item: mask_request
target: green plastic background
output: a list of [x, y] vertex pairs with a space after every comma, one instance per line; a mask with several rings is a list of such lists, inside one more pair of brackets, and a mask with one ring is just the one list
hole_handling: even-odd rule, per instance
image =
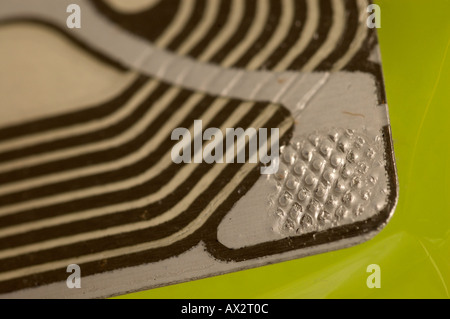
[[[415, 1], [408, 0], [378, 0], [381, 9], [381, 28], [378, 29], [400, 187], [399, 203], [393, 217], [384, 230], [368, 242], [349, 248], [277, 264], [200, 280], [126, 295], [120, 298], [448, 298], [450, 286], [450, 91], [450, 0]], [[366, 284], [367, 275], [366, 269], [369, 264], [378, 264], [381, 269], [381, 288], [369, 289]]]

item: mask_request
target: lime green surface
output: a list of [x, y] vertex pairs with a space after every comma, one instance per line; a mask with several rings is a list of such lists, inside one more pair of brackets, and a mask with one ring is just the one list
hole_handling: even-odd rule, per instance
[[[400, 198], [395, 214], [385, 229], [372, 240], [354, 247], [278, 264], [123, 296], [127, 298], [448, 298], [450, 294], [450, 45], [450, 0], [421, 1], [401, 0], [381, 0], [376, 2], [381, 6], [381, 27], [379, 35], [400, 186]], [[366, 285], [366, 267], [370, 264], [378, 264], [381, 268], [381, 289], [369, 289]]]

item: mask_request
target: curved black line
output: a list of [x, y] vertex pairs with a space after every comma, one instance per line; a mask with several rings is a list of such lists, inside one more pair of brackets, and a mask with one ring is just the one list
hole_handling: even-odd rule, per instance
[[254, 21], [257, 3], [258, 0], [245, 0], [245, 10], [241, 21], [239, 26], [236, 31], [233, 35], [223, 47], [211, 58], [209, 62], [219, 64], [221, 63], [236, 46], [238, 46], [248, 32], [251, 26]]
[[[90, 121], [98, 120], [111, 114], [121, 107], [121, 105], [131, 98], [138, 89], [142, 87], [144, 83], [148, 80], [148, 76], [140, 75], [129, 87], [122, 92], [118, 93], [115, 97], [110, 100], [98, 105], [85, 108], [81, 110], [31, 121], [21, 124], [4, 127], [0, 128], [0, 141], [2, 141], [15, 138], [49, 131], [59, 128], [71, 126]], [[58, 27], [50, 23], [31, 19], [13, 19], [15, 20], [0, 21], [0, 27], [3, 25], [19, 23], [31, 23], [41, 25], [59, 33], [66, 37], [83, 50], [96, 57], [102, 63], [106, 63], [113, 67], [118, 68], [113, 61], [90, 48], [68, 33], [65, 32]], [[8, 160], [8, 156], [4, 153], [0, 155], [0, 162]], [[120, 69], [124, 72], [126, 69]]]
[[[147, 162], [140, 160], [122, 168], [101, 173], [93, 174], [60, 182], [48, 184], [0, 196], [0, 207], [12, 204], [18, 201], [24, 201], [50, 195], [54, 195], [87, 187], [90, 187], [120, 180], [137, 175], [141, 170], [136, 169], [140, 164], [140, 168], [147, 167], [155, 162], [154, 151], [146, 156]], [[54, 165], [59, 165], [58, 169], [66, 168], [69, 170], [81, 165], [82, 159], [88, 165], [104, 162], [112, 162], [120, 158], [140, 149], [148, 140], [152, 136], [157, 133], [170, 115], [177, 110], [182, 104], [192, 93], [183, 89], [168, 107], [162, 111], [160, 115], [149, 123], [144, 131], [131, 141], [117, 147], [98, 152], [93, 152], [64, 160], [43, 164], [42, 166], [48, 167]], [[173, 142], [165, 142], [164, 146], [168, 149]], [[18, 169], [18, 172], [24, 174], [28, 171]], [[198, 114], [195, 110], [190, 113]], [[12, 172], [8, 172], [7, 174], [12, 174]], [[192, 118], [192, 122], [196, 118]], [[29, 176], [24, 177], [29, 179]]]
[[110, 20], [130, 32], [152, 41], [154, 41], [163, 33], [166, 28], [170, 27], [172, 21], [180, 7], [180, 2], [184, 0], [165, 0], [161, 1], [151, 8], [146, 10], [134, 13], [124, 13], [118, 12], [105, 3], [103, 0], [91, 0], [91, 2], [96, 9]]
[[306, 18], [306, 14], [307, 10], [306, 0], [294, 0], [295, 10], [295, 18], [293, 23], [288, 33], [285, 38], [281, 44], [272, 54], [262, 66], [261, 69], [272, 69], [279, 63], [295, 44], [302, 35]]
[[[9, 131], [22, 131], [23, 135], [33, 133], [37, 130], [43, 131], [47, 131], [45, 125], [54, 126], [60, 124], [54, 122], [66, 122], [66, 127], [82, 123], [88, 123], [93, 121], [97, 121], [115, 112], [131, 99], [136, 92], [141, 88], [147, 79], [146, 77], [140, 76], [132, 85], [119, 95], [104, 104], [85, 110], [60, 116], [43, 119], [38, 121], [28, 122], [12, 127], [5, 129]], [[39, 143], [23, 148], [19, 148], [0, 153], [0, 162], [12, 161], [19, 158], [63, 149], [84, 144], [90, 143], [110, 137], [103, 133], [107, 130], [104, 129], [78, 135], [48, 142]], [[3, 179], [0, 176], [0, 185]]]
[[103, 52], [91, 47], [75, 36], [73, 34], [66, 32], [57, 25], [52, 22], [47, 20], [43, 20], [26, 14], [22, 14], [13, 18], [5, 18], [0, 20], [0, 27], [6, 25], [14, 24], [19, 23], [26, 23], [35, 24], [46, 27], [69, 39], [75, 45], [79, 47], [83, 51], [87, 52], [95, 58], [101, 63], [105, 63], [116, 69], [118, 71], [124, 72], [128, 72], [129, 68], [115, 60], [104, 54]]
[[207, 0], [197, 0], [191, 16], [184, 27], [182, 31], [168, 44], [167, 49], [173, 51], [179, 48], [183, 42], [195, 28], [200, 22], [203, 17]]
[[[134, 245], [167, 237], [179, 231], [184, 228], [198, 216], [209, 204], [216, 195], [220, 192], [245, 164], [235, 163], [236, 164], [226, 166], [212, 185], [202, 193], [198, 194], [194, 202], [179, 215], [169, 222], [143, 229], [96, 239], [89, 240], [33, 253], [2, 259], [0, 265], [0, 271], [8, 271], [14, 269], [47, 262], [64, 258], [68, 258], [101, 251]], [[281, 122], [286, 118], [284, 112], [278, 112], [267, 121], [263, 127], [274, 127], [273, 125]], [[252, 122], [253, 112], [249, 111], [245, 119], [246, 125], [239, 124], [240, 127], [248, 127]], [[202, 174], [214, 167], [213, 165], [203, 164], [197, 170]], [[166, 209], [155, 211], [155, 214], [150, 214], [152, 218], [162, 214]], [[258, 107], [263, 111], [266, 107]], [[148, 210], [151, 208], [148, 207], [141, 210]], [[248, 160], [248, 151], [246, 154]]]
[[[165, 184], [167, 180], [171, 178], [181, 166], [173, 163], [171, 163], [166, 169], [158, 175], [145, 183], [134, 187], [130, 189], [116, 191], [70, 201], [43, 207], [27, 210], [0, 217], [0, 225], [11, 225], [30, 221], [51, 216], [57, 216], [87, 209], [100, 207], [117, 203], [124, 202], [134, 199], [143, 197], [158, 190], [160, 186]], [[149, 154], [143, 159], [136, 163], [120, 170], [99, 174], [99, 176], [108, 178], [120, 181], [125, 177], [136, 175], [146, 170], [159, 161], [162, 157], [175, 143], [168, 135], [166, 142], [161, 143], [157, 150]], [[220, 124], [228, 117], [230, 108], [236, 107], [241, 102], [236, 100], [230, 100], [212, 120], [213, 124], [219, 123]], [[197, 115], [201, 115], [210, 104], [207, 97], [199, 105], [199, 107]], [[82, 179], [88, 183], [90, 179], [92, 184], [96, 181], [88, 177]], [[58, 192], [56, 188], [49, 191]]]
[[271, 0], [270, 2], [269, 17], [266, 25], [263, 31], [257, 39], [253, 43], [248, 51], [232, 66], [238, 68], [245, 68], [251, 60], [270, 40], [276, 29], [276, 26], [279, 24], [282, 7], [281, 9], [281, 1], [277, 0]]
[[[207, 164], [203, 164], [196, 168], [184, 182], [169, 196], [145, 207], [121, 212], [117, 212], [103, 216], [46, 228], [21, 234], [5, 237], [0, 243], [0, 249], [4, 249], [41, 241], [47, 239], [65, 236], [69, 233], [75, 234], [92, 230], [105, 228], [148, 219], [157, 216], [175, 205], [177, 201], [189, 192], [196, 184], [213, 166]], [[177, 171], [186, 164], [173, 164], [158, 176], [139, 185], [124, 191], [117, 191], [109, 194], [97, 195], [95, 200], [89, 202], [98, 202], [106, 205], [115, 204], [118, 197], [123, 202], [144, 197], [152, 194], [158, 191], [162, 185], [172, 178]], [[249, 109], [239, 122], [240, 127], [248, 127], [254, 118], [264, 110], [261, 104], [257, 104]], [[224, 107], [220, 113], [212, 120], [211, 124], [217, 126], [222, 125], [229, 113], [229, 108]], [[64, 206], [70, 205], [69, 202], [64, 204], [58, 204], [59, 210], [67, 213]], [[22, 216], [27, 216], [31, 213], [24, 211]], [[52, 211], [44, 207], [39, 211]], [[86, 206], [78, 210], [93, 208]], [[192, 121], [192, 119], [186, 119], [185, 122]], [[45, 217], [41, 212], [40, 218]], [[76, 202], [82, 202], [81, 199]], [[168, 141], [172, 142], [168, 137]]]
[[[216, 232], [216, 229], [208, 229], [206, 225], [210, 224], [206, 222], [203, 226], [191, 235], [169, 246], [149, 250], [137, 253], [81, 264], [84, 276], [91, 275], [122, 268], [140, 265], [147, 263], [155, 262], [176, 256], [188, 250], [198, 244], [205, 235], [210, 236], [210, 232]], [[1, 282], [0, 283], [0, 293], [4, 293], [34, 286], [42, 285], [66, 279], [65, 273], [61, 276], [61, 270], [53, 270], [26, 276]], [[260, 176], [259, 167], [256, 167], [234, 190], [233, 192], [217, 210], [213, 215], [217, 213], [222, 214], [228, 212], [239, 199], [246, 194]], [[285, 145], [292, 135], [293, 125], [290, 130], [281, 137], [280, 141], [280, 145]], [[267, 127], [276, 127], [277, 125], [268, 124]], [[229, 169], [235, 166], [229, 165]]]
[[330, 0], [319, 0], [320, 16], [318, 26], [316, 30], [315, 35], [303, 52], [291, 63], [288, 69], [297, 70], [301, 69], [314, 55], [321, 47], [325, 41], [331, 28], [333, 19], [333, 14]]
[[[96, 151], [40, 164], [32, 166], [24, 167], [0, 173], [0, 185], [49, 174], [71, 169], [83, 167], [105, 162], [112, 161], [128, 154], [142, 138], [142, 134], [137, 138], [133, 139], [132, 141], [114, 148], [101, 151]], [[139, 106], [134, 112], [121, 121], [111, 126], [92, 133], [88, 133], [73, 137], [69, 137], [59, 141], [44, 144], [44, 146], [50, 145], [55, 146], [65, 142], [81, 143], [79, 142], [88, 143], [90, 139], [99, 140], [107, 139], [118, 135], [132, 126], [152, 107], [154, 102], [160, 98], [170, 86], [167, 84], [161, 83]], [[151, 131], [146, 131], [152, 135], [155, 129], [163, 123], [152, 121], [153, 126]], [[174, 110], [173, 104], [171, 109]]]
[[330, 70], [333, 66], [335, 62], [347, 52], [350, 47], [352, 42], [355, 37], [359, 23], [359, 12], [356, 0], [346, 0], [345, 3], [346, 22], [344, 30], [342, 35], [333, 51], [316, 67], [315, 71], [323, 71]]
[[204, 51], [207, 47], [209, 43], [213, 41], [216, 36], [222, 29], [224, 25], [228, 22], [229, 18], [233, 13], [231, 10], [231, 0], [222, 0], [220, 6], [219, 11], [220, 13], [207, 33], [189, 52], [187, 55], [193, 58], [199, 57]]

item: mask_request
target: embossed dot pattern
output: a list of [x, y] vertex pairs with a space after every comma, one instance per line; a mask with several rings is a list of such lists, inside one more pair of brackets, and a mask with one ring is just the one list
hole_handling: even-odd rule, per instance
[[385, 177], [383, 142], [382, 136], [371, 136], [362, 130], [346, 129], [331, 129], [327, 131], [318, 132], [302, 137], [296, 137], [287, 145], [281, 149], [279, 172], [269, 177], [276, 183], [278, 191], [273, 202], [275, 206], [275, 222], [273, 230], [287, 236], [294, 236], [314, 231], [318, 231], [368, 218], [382, 209], [385, 202], [387, 193]]

